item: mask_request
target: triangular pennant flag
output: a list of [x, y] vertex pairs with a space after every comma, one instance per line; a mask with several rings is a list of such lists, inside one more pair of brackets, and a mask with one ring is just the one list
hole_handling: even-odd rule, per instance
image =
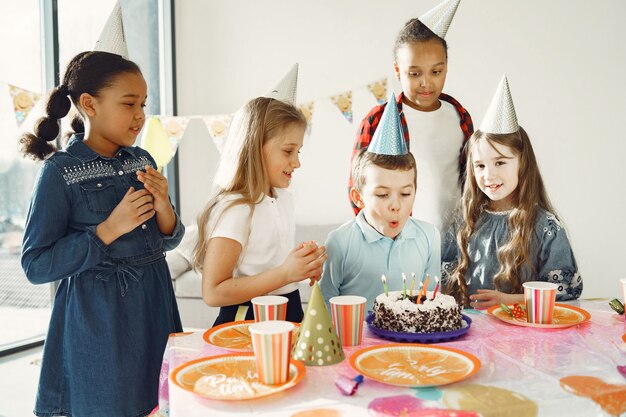
[[352, 91], [347, 91], [349, 92], [342, 93], [331, 97], [331, 101], [336, 105], [346, 119], [352, 124], [353, 119], [352, 102], [351, 97], [352, 99]]
[[202, 118], [210, 134], [213, 139], [216, 146], [221, 153], [228, 135], [229, 128], [233, 118], [234, 114], [223, 114], [219, 115], [213, 115], [203, 116]]
[[345, 356], [343, 350], [322, 295], [321, 291], [317, 282], [315, 282], [303, 320], [300, 326], [298, 338], [292, 349], [292, 357], [297, 360], [303, 361], [305, 365], [314, 366], [330, 365], [338, 363], [344, 360]]
[[293, 105], [296, 104], [298, 69], [298, 63], [295, 63], [288, 73], [279, 81], [277, 85], [266, 94], [265, 97], [272, 98], [286, 102]]
[[175, 154], [179, 143], [183, 136], [189, 122], [191, 118], [180, 116], [159, 116], [160, 121], [162, 126], [166, 133], [172, 145], [173, 149], [173, 153]]
[[120, 55], [126, 59], [129, 59], [128, 50], [124, 32], [122, 10], [119, 1], [117, 1], [107, 21], [104, 26], [99, 38], [94, 47], [93, 51], [101, 51], [108, 52]]
[[18, 127], [21, 125], [28, 116], [30, 112], [40, 99], [41, 95], [37, 93], [19, 88], [9, 84], [8, 86], [13, 103], [15, 115]]
[[519, 126], [507, 79], [504, 74], [501, 80], [480, 126], [480, 130], [485, 133], [504, 134], [513, 133], [519, 131]]
[[392, 93], [391, 97], [386, 105], [378, 125], [374, 133], [372, 140], [367, 149], [368, 152], [386, 155], [404, 155], [408, 153], [408, 149], [404, 137], [404, 132], [396, 103], [395, 94]]
[[306, 130], [309, 134], [311, 129], [312, 124], [311, 122], [312, 120], [314, 108], [314, 101], [310, 101], [310, 102], [300, 105], [299, 109], [304, 115], [307, 121], [307, 126]]
[[384, 79], [379, 80], [367, 85], [368, 89], [374, 96], [379, 104], [385, 103], [387, 95], [387, 78], [382, 78]]
[[441, 3], [418, 18], [418, 20], [430, 29], [430, 30], [443, 39], [446, 35], [452, 20], [458, 7], [460, 0], [446, 0]]
[[163, 128], [158, 116], [151, 116], [148, 119], [143, 129], [141, 141], [141, 147], [147, 151], [148, 151], [155, 161], [159, 170], [170, 162], [174, 154], [174, 150], [166, 132]]

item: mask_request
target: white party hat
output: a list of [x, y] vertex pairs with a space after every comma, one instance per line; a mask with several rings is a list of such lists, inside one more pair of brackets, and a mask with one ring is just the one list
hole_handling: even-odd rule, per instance
[[493, 97], [479, 129], [483, 132], [488, 133], [501, 134], [505, 134], [517, 132], [519, 128], [514, 106], [506, 76], [504, 74]]
[[128, 50], [125, 38], [123, 24], [122, 11], [119, 1], [117, 1], [107, 21], [104, 26], [99, 38], [94, 47], [93, 51], [101, 51], [108, 52], [120, 55], [125, 59], [129, 59]]
[[288, 73], [280, 80], [276, 86], [265, 95], [265, 97], [272, 98], [286, 102], [295, 106], [296, 102], [298, 70], [298, 63], [295, 63]]
[[368, 152], [386, 155], [406, 155], [408, 150], [404, 136], [404, 131], [396, 103], [395, 93], [391, 93], [391, 97], [387, 102], [379, 123], [374, 133], [372, 140], [367, 149]]
[[446, 35], [452, 20], [458, 7], [460, 0], [446, 0], [441, 3], [418, 18], [420, 22], [427, 26], [430, 30], [443, 39]]

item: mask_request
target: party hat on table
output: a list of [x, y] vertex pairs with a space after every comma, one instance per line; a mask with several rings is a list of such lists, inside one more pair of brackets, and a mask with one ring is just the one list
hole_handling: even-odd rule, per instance
[[265, 97], [272, 98], [289, 103], [290, 104], [295, 105], [296, 101], [298, 72], [298, 63], [295, 63], [288, 73], [280, 80], [276, 86], [265, 95]]
[[292, 354], [292, 358], [302, 361], [307, 365], [312, 366], [330, 365], [338, 363], [344, 360], [345, 356], [330, 315], [323, 298], [322, 293], [317, 282], [316, 282], [313, 287], [311, 296], [302, 322], [300, 326], [299, 335], [297, 340], [293, 347]]
[[446, 35], [452, 20], [458, 7], [460, 0], [446, 0], [441, 3], [418, 18], [418, 20], [430, 29], [430, 30], [443, 39]]
[[507, 79], [504, 74], [493, 97], [479, 129], [483, 132], [497, 134], [505, 134], [517, 132], [519, 127]]
[[101, 51], [108, 52], [120, 55], [125, 59], [129, 59], [128, 50], [125, 38], [121, 6], [118, 0], [115, 5], [101, 33], [99, 38], [94, 47], [93, 51]]
[[395, 94], [392, 93], [391, 97], [388, 101], [372, 139], [367, 149], [368, 152], [377, 154], [390, 155], [404, 155], [408, 153], [408, 149], [404, 137], [404, 132], [396, 103]]

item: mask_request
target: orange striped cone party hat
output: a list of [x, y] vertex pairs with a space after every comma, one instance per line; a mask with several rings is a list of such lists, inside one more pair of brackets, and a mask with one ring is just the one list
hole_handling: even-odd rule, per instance
[[306, 366], [321, 366], [337, 364], [344, 360], [345, 356], [335, 328], [323, 298], [322, 293], [317, 282], [313, 286], [312, 293], [302, 322], [300, 326], [298, 339], [293, 347], [292, 354], [292, 358], [302, 361]]
[[119, 1], [117, 1], [101, 33], [99, 38], [94, 47], [93, 51], [102, 51], [121, 55], [124, 59], [129, 59], [128, 50], [124, 32], [122, 10]]

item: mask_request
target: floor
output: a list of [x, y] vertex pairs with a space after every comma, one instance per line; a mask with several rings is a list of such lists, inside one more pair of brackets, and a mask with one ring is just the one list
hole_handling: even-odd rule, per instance
[[0, 394], [0, 417], [21, 417], [32, 416], [36, 396], [36, 392], [40, 369], [40, 362], [42, 354], [42, 346], [25, 351], [0, 358]]

